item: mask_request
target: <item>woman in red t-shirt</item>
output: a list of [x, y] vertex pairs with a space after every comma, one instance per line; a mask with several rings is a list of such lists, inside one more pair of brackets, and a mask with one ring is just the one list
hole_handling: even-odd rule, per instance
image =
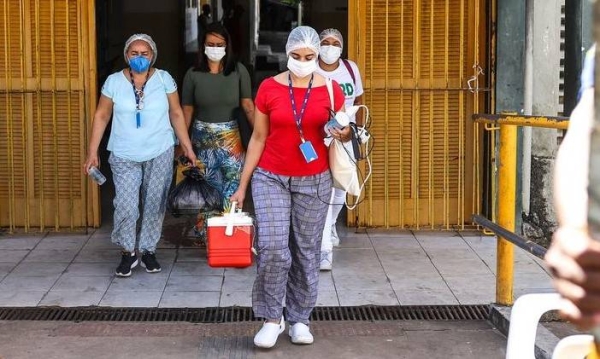
[[[310, 315], [316, 303], [319, 274], [321, 236], [325, 223], [331, 192], [332, 182], [329, 168], [327, 147], [324, 143], [324, 127], [330, 116], [331, 104], [325, 78], [315, 73], [320, 39], [315, 30], [301, 25], [290, 32], [286, 47], [289, 70], [265, 80], [257, 92], [254, 129], [248, 148], [239, 188], [230, 200], [243, 204], [244, 194], [251, 178], [258, 232], [256, 245], [257, 252], [257, 275], [253, 290], [253, 308], [255, 316], [266, 319], [263, 326], [254, 338], [255, 346], [269, 348], [275, 345], [277, 338], [286, 328], [283, 316], [284, 298], [291, 342], [297, 344], [310, 344], [314, 341], [308, 326]], [[335, 111], [343, 110], [344, 96], [337, 83], [333, 88]], [[351, 137], [349, 128], [333, 132], [334, 137], [346, 141]]]

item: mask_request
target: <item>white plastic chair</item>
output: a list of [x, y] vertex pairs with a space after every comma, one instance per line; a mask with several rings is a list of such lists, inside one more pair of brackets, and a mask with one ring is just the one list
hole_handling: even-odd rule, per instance
[[[506, 359], [535, 359], [535, 342], [538, 323], [543, 314], [551, 310], [559, 309], [560, 301], [560, 295], [553, 293], [546, 293], [542, 294], [529, 294], [519, 297], [512, 307], [507, 347]], [[593, 338], [591, 335], [575, 335], [564, 338], [560, 341], [553, 352], [553, 359], [584, 359], [589, 352]]]
[[589, 353], [593, 343], [593, 335], [573, 335], [568, 337], [563, 338], [557, 345], [553, 353], [552, 359], [584, 359]]

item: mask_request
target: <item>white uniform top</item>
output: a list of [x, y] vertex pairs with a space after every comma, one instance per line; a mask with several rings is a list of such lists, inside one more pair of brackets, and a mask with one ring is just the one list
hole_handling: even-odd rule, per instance
[[[317, 72], [323, 76], [331, 79], [339, 83], [342, 90], [345, 96], [345, 104], [346, 108], [354, 104], [356, 97], [361, 96], [364, 92], [360, 73], [356, 63], [350, 60], [347, 60], [354, 72], [356, 84], [354, 83], [350, 73], [341, 59], [338, 60], [339, 66], [333, 71], [326, 71], [319, 67], [318, 66]], [[355, 116], [352, 116], [350, 121], [355, 122]]]

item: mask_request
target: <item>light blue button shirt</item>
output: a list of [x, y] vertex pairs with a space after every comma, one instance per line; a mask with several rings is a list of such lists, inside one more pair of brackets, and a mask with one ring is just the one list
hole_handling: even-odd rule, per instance
[[130, 78], [120, 71], [109, 76], [102, 87], [101, 94], [113, 100], [113, 117], [110, 137], [107, 147], [115, 156], [137, 162], [142, 162], [155, 158], [174, 145], [174, 134], [169, 117], [169, 105], [167, 95], [175, 92], [177, 88], [175, 81], [168, 72], [161, 70], [156, 70], [148, 80], [144, 89], [143, 109], [141, 111], [141, 125], [139, 129], [136, 124], [136, 104], [134, 92]]

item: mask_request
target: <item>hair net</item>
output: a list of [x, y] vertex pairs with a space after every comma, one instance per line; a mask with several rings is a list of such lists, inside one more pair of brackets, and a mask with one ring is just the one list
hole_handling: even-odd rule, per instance
[[131, 44], [135, 41], [141, 40], [147, 43], [150, 47], [153, 52], [151, 62], [151, 67], [156, 62], [157, 54], [157, 49], [156, 44], [150, 36], [146, 34], [134, 34], [126, 41], [123, 52], [126, 63], [129, 63], [129, 58], [128, 60], [127, 52]]
[[333, 38], [338, 41], [340, 42], [342, 48], [344, 47], [344, 43], [342, 34], [339, 30], [332, 28], [331, 28], [323, 30], [320, 34], [320, 39], [321, 41], [327, 38]]
[[319, 37], [316, 31], [312, 27], [306, 26], [301, 26], [294, 28], [290, 33], [286, 45], [286, 55], [288, 55], [293, 51], [298, 49], [307, 48], [311, 49], [315, 54], [319, 53], [320, 42]]

